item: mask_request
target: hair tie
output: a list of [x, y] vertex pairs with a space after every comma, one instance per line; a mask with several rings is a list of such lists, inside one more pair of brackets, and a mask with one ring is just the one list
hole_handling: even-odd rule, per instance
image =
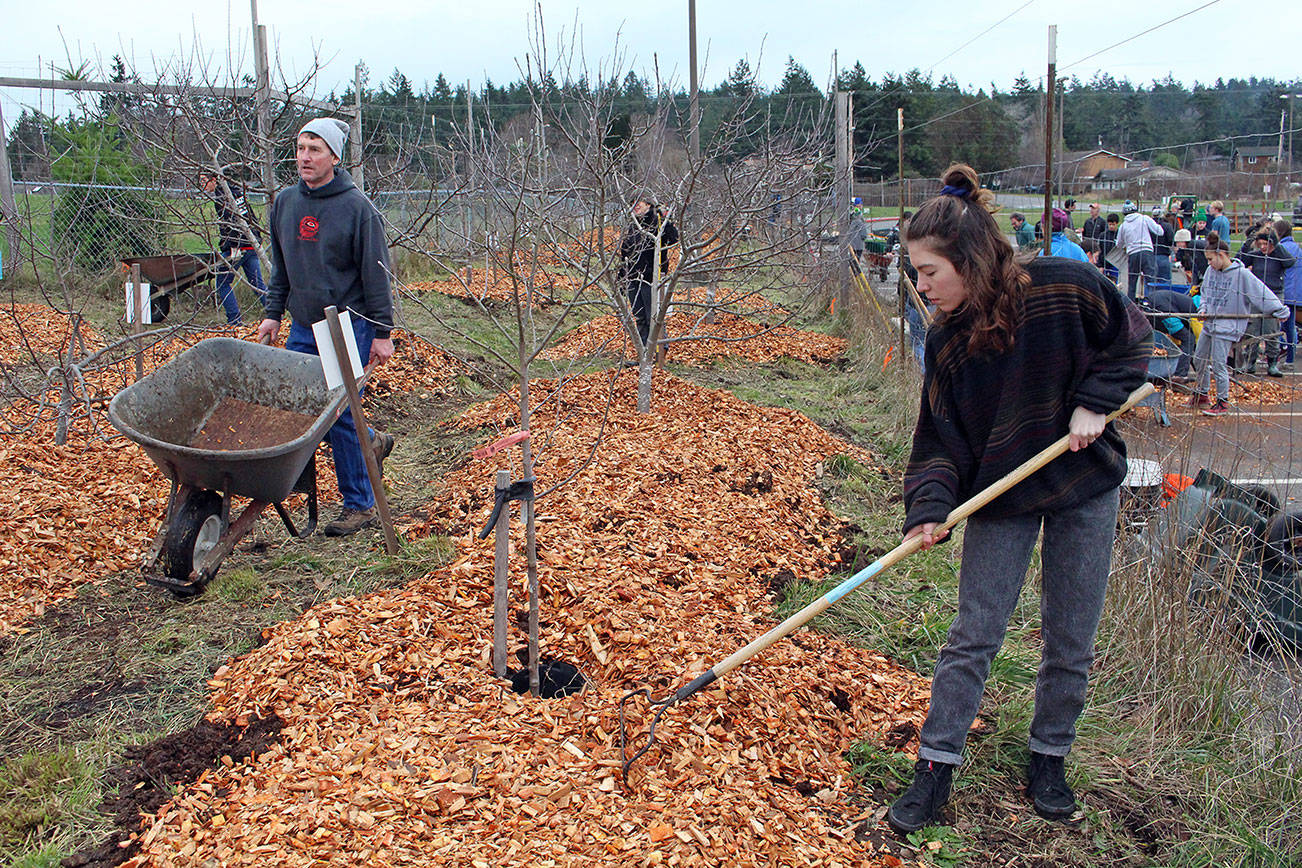
[[940, 191], [940, 195], [945, 196], [954, 196], [962, 199], [966, 199], [968, 195], [968, 191], [962, 188], [950, 185], [944, 185]]

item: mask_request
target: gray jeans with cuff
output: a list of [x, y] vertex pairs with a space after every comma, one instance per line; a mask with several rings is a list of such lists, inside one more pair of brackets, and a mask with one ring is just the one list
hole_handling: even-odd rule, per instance
[[1042, 754], [1067, 756], [1075, 738], [1077, 721], [1083, 709], [1097, 627], [1104, 601], [1117, 519], [1119, 494], [1114, 488], [1081, 504], [1057, 512], [1006, 518], [971, 518], [966, 526], [960, 575], [959, 612], [951, 626], [933, 677], [930, 711], [920, 734], [920, 759], [960, 765], [967, 733], [977, 714], [991, 662], [1001, 646], [1025, 578], [1031, 554], [1043, 524], [1041, 616], [1042, 656], [1036, 682], [1035, 707], [1030, 729], [1030, 750]]

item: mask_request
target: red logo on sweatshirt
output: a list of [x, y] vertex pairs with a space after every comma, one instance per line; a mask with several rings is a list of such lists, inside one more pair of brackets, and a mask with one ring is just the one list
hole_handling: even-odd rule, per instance
[[317, 236], [319, 228], [319, 224], [316, 218], [312, 216], [306, 216], [300, 221], [299, 228], [299, 240], [310, 241], [314, 242], [318, 240]]

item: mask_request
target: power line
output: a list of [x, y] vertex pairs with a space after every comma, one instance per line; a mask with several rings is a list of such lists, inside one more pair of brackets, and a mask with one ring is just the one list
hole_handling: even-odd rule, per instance
[[950, 52], [927, 68], [928, 72], [934, 70], [936, 66], [958, 53], [960, 51], [990, 32], [1036, 1], [1034, 0], [1028, 0], [1024, 4], [1013, 11]]
[[1205, 9], [1221, 1], [1219, 0], [1210, 0], [1202, 5], [1151, 27], [1134, 35], [1095, 52], [1062, 67], [1059, 69], [1067, 69], [1080, 64], [1090, 59], [1134, 40], [1138, 38]]

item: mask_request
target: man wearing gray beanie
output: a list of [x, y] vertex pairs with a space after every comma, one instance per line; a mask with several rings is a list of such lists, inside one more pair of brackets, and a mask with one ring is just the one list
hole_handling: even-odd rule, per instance
[[[258, 330], [259, 339], [275, 340], [286, 309], [293, 319], [285, 346], [289, 350], [316, 355], [318, 351], [311, 326], [324, 318], [324, 309], [331, 305], [350, 312], [360, 357], [381, 365], [392, 356], [392, 300], [389, 281], [389, 257], [380, 214], [340, 165], [349, 125], [331, 118], [315, 118], [303, 126], [296, 139], [296, 159], [300, 182], [276, 195], [269, 218], [273, 270], [265, 301], [266, 315]], [[375, 502], [350, 410], [346, 409], [328, 432], [343, 508], [338, 518], [323, 527], [327, 536], [348, 535], [376, 523]], [[395, 438], [383, 432], [372, 432], [366, 448], [372, 448], [381, 462], [393, 448]]]

